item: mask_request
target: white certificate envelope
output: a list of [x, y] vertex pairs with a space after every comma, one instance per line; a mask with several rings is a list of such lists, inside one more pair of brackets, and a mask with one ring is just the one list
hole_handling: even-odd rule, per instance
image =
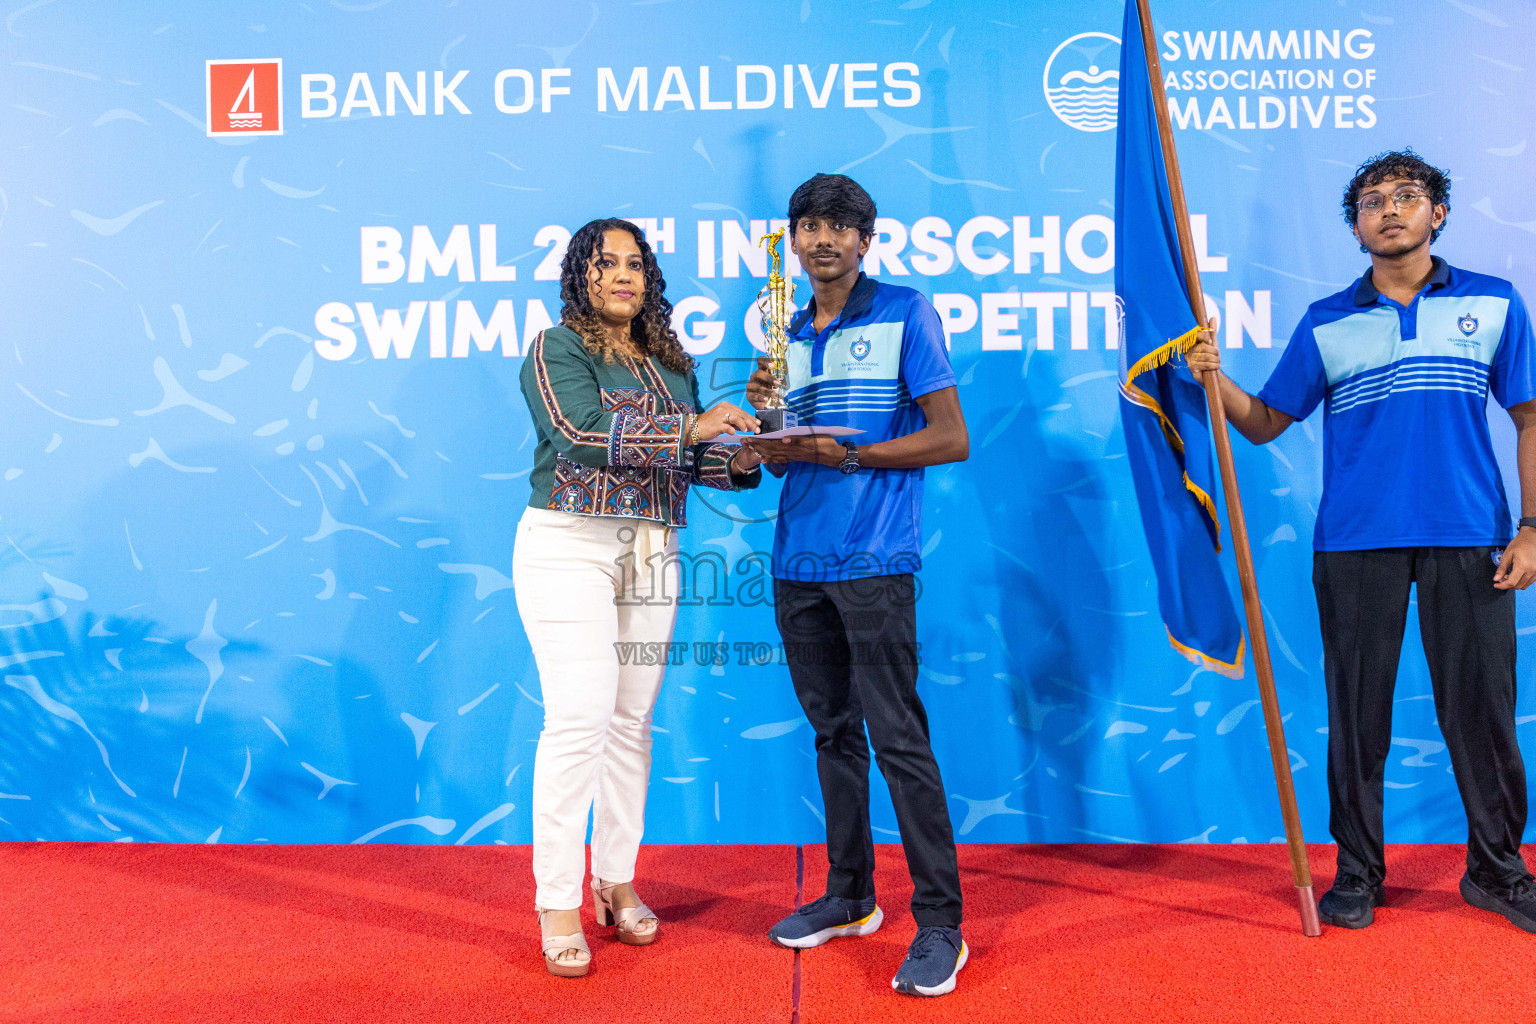
[[843, 426], [827, 426], [801, 425], [777, 431], [754, 434], [722, 434], [716, 437], [702, 440], [708, 443], [740, 443], [744, 438], [765, 439], [774, 439], [807, 436], [817, 436], [844, 437], [864, 433], [864, 430]]

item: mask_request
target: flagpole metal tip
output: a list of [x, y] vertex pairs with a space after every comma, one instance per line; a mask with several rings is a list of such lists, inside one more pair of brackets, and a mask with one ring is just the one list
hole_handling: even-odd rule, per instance
[[1296, 887], [1299, 902], [1302, 921], [1303, 934], [1308, 937], [1317, 937], [1321, 935], [1321, 928], [1313, 886], [1309, 885]]

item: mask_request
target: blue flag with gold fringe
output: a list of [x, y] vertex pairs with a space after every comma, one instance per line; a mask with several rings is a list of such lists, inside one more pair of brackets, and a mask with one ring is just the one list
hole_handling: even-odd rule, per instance
[[1220, 526], [1216, 510], [1211, 436], [1204, 390], [1177, 358], [1195, 342], [1197, 326], [1183, 271], [1177, 229], [1136, 0], [1127, 0], [1122, 37], [1116, 161], [1116, 291], [1122, 304], [1120, 392], [1122, 424], [1140, 511], [1157, 579], [1159, 606], [1172, 646], [1193, 662], [1234, 678], [1242, 675], [1243, 631], [1219, 562]]

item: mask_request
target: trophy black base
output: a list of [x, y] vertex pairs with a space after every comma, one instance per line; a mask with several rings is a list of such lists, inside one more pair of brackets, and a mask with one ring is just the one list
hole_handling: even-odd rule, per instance
[[763, 433], [770, 433], [798, 426], [799, 422], [798, 415], [792, 410], [785, 408], [767, 408], [758, 410], [757, 415]]

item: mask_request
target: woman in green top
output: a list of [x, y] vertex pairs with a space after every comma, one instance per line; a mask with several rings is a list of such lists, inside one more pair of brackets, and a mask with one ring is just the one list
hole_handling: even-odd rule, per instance
[[641, 230], [624, 220], [591, 221], [573, 236], [561, 267], [562, 323], [539, 336], [527, 351], [520, 382], [538, 435], [529, 505], [518, 524], [513, 574], [517, 605], [539, 668], [545, 715], [533, 772], [533, 862], [546, 968], [558, 976], [584, 976], [591, 962], [578, 917], [585, 871], [584, 840], [589, 809], [593, 817], [591, 886], [598, 924], [616, 926], [618, 939], [637, 946], [654, 942], [660, 922], [635, 894], [632, 883], [643, 821], [650, 762], [652, 712], [667, 659], [634, 655], [670, 641], [676, 612], [678, 527], [684, 526], [687, 491], [692, 483], [729, 490], [756, 486], [761, 477], [756, 455], [737, 446], [709, 442], [719, 435], [758, 430], [758, 420], [727, 401], [702, 412], [692, 361], [674, 333], [663, 278]]

